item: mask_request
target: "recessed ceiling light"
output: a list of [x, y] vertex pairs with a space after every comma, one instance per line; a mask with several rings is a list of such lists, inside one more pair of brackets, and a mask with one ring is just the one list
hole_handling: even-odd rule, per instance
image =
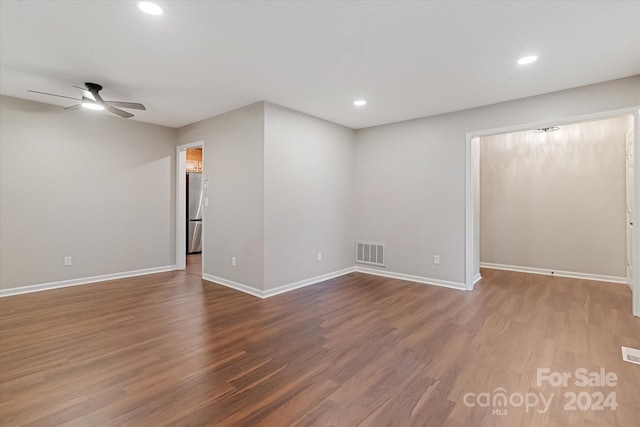
[[106, 108], [102, 105], [98, 103], [87, 98], [83, 98], [81, 105], [84, 109], [85, 108], [93, 110], [98, 110], [100, 111], [105, 109]]
[[138, 3], [138, 5], [139, 9], [148, 14], [156, 16], [159, 15], [163, 14], [163, 12], [162, 8], [154, 3], [145, 1], [143, 1]]
[[516, 62], [520, 65], [524, 65], [533, 63], [533, 62], [537, 61], [538, 57], [534, 55], [530, 55], [532, 56], [526, 56], [521, 58]]
[[365, 100], [357, 100], [353, 102], [354, 106], [363, 106], [367, 104], [367, 101]]

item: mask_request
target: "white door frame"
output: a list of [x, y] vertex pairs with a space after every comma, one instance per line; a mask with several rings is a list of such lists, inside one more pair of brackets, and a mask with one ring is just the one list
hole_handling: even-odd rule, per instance
[[631, 263], [634, 273], [633, 283], [631, 284], [633, 295], [633, 312], [634, 316], [640, 317], [640, 276], [638, 268], [640, 265], [640, 236], [638, 232], [640, 221], [640, 210], [637, 205], [640, 201], [640, 173], [638, 173], [638, 164], [640, 157], [640, 109], [636, 108], [634, 112], [634, 136], [633, 147], [634, 169], [633, 192], [634, 208], [632, 217], [633, 221], [633, 232], [631, 237], [632, 241], [632, 250], [633, 258]]
[[[479, 264], [479, 155], [479, 137], [503, 133], [510, 133], [555, 125], [565, 125], [582, 122], [603, 119], [631, 114], [634, 116], [634, 159], [640, 159], [640, 109], [636, 107], [608, 111], [553, 120], [549, 120], [537, 122], [484, 130], [466, 132], [466, 154], [465, 213], [465, 288], [469, 291], [473, 290], [474, 284], [480, 279]], [[631, 288], [633, 293], [633, 314], [640, 317], [640, 274], [636, 273], [640, 271], [640, 240], [637, 231], [639, 227], [634, 227], [635, 234], [632, 238], [633, 252], [633, 258], [632, 263], [635, 274]], [[633, 187], [635, 201], [640, 201], [640, 173], [635, 173]], [[636, 202], [636, 208], [633, 213], [634, 224], [640, 224], [640, 211]]]
[[[176, 223], [175, 241], [176, 243], [176, 270], [184, 270], [186, 267], [186, 177], [186, 150], [193, 148], [203, 148], [204, 154], [204, 141], [198, 141], [187, 144], [176, 146], [176, 209], [175, 213]], [[203, 229], [202, 242], [202, 269], [204, 272], [204, 252], [205, 248], [204, 235]], [[204, 171], [204, 161], [203, 163], [203, 173]], [[203, 213], [203, 221], [204, 219], [204, 211]]]

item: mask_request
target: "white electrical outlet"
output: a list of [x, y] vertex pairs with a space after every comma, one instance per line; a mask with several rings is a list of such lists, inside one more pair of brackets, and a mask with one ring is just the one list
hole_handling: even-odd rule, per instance
[[209, 206], [209, 202], [208, 197], [205, 197], [204, 202], [205, 207], [208, 207]]
[[71, 256], [67, 256], [65, 257], [64, 258], [64, 266], [71, 266], [72, 264], [72, 258]]
[[433, 259], [433, 263], [437, 265], [441, 264], [440, 263], [440, 259], [439, 255], [434, 255]]
[[317, 254], [317, 261], [320, 262], [322, 261], [322, 254], [323, 253], [319, 252]]
[[237, 260], [235, 256], [234, 256], [232, 257], [231, 258], [231, 265], [233, 266], [237, 266]]

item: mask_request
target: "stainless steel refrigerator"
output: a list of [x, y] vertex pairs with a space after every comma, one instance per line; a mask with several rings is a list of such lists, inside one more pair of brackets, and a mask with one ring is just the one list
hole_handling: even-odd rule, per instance
[[187, 198], [186, 202], [187, 208], [187, 254], [198, 253], [202, 252], [202, 219], [203, 197], [203, 185], [202, 174], [198, 173], [187, 173]]

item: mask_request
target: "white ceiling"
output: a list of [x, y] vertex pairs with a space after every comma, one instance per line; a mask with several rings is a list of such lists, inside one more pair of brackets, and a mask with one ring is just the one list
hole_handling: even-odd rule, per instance
[[[76, 97], [78, 93], [71, 87], [88, 81], [103, 84], [103, 98], [144, 103], [149, 111], [135, 112], [134, 120], [178, 127], [262, 100], [266, 100], [357, 129], [380, 124], [454, 111], [633, 75], [640, 74], [640, 1], [567, 2], [475, 1], [376, 2], [156, 1], [166, 12], [158, 18], [140, 13], [135, 1], [0, 1], [0, 92], [4, 94], [68, 107], [74, 101], [28, 93], [29, 89]], [[516, 66], [518, 57], [533, 53], [541, 58], [530, 66]], [[351, 102], [359, 97], [368, 100], [368, 106], [357, 109]]]

